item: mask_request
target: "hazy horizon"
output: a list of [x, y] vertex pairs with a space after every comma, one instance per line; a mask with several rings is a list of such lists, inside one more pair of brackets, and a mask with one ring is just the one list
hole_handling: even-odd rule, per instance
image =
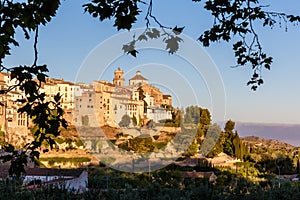
[[273, 139], [288, 143], [294, 146], [300, 146], [300, 140], [299, 136], [300, 132], [300, 125], [298, 124], [288, 124], [280, 123], [282, 124], [276, 123], [258, 123], [236, 122], [236, 126], [235, 129], [238, 133], [240, 137], [252, 136], [256, 136], [267, 139]]

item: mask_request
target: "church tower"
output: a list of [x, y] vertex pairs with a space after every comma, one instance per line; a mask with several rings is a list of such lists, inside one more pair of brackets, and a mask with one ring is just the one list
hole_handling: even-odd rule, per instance
[[114, 84], [117, 86], [124, 86], [125, 81], [124, 76], [124, 71], [120, 69], [120, 66], [118, 69], [114, 71], [113, 85]]

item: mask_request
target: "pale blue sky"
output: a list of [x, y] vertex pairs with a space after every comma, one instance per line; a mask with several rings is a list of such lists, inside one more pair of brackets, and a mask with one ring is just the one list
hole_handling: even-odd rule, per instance
[[[288, 33], [284, 28], [275, 27], [272, 31], [268, 28], [262, 29], [258, 26], [261, 42], [265, 51], [275, 58], [270, 72], [264, 71], [265, 84], [259, 88], [257, 92], [253, 92], [245, 84], [251, 76], [251, 70], [244, 68], [230, 68], [235, 62], [231, 45], [223, 42], [211, 45], [211, 47], [204, 49], [216, 65], [224, 83], [226, 98], [226, 114], [225, 119], [231, 118], [235, 121], [279, 123], [300, 123], [300, 81], [299, 76], [300, 42], [298, 38], [300, 31], [300, 26], [289, 25]], [[50, 71], [49, 75], [57, 78], [61, 77], [67, 80], [75, 81], [80, 66], [95, 47], [110, 37], [118, 33], [114, 27], [111, 21], [100, 22], [87, 14], [83, 14], [82, 4], [87, 1], [65, 0], [59, 10], [57, 16], [47, 26], [40, 29], [39, 44], [39, 64], [47, 63]], [[189, 1], [169, 0], [154, 0], [153, 11], [161, 23], [171, 26], [185, 26], [184, 34], [192, 38], [197, 39], [201, 32], [209, 28], [213, 20], [207, 12], [203, 10], [200, 4]], [[33, 59], [32, 40], [24, 42], [22, 33], [16, 36], [21, 42], [21, 47], [13, 48], [12, 55], [6, 58], [5, 63], [8, 67], [21, 64], [31, 64]], [[179, 105], [184, 106], [197, 102], [202, 106], [211, 108], [211, 98], [203, 81], [199, 80], [191, 74], [191, 85], [197, 92], [197, 101], [190, 101], [185, 94]], [[300, 2], [296, 0], [288, 0], [284, 1], [274, 0], [272, 1], [262, 1], [266, 4], [272, 4], [271, 9], [294, 14], [299, 14]], [[111, 64], [119, 65], [123, 62], [122, 66], [127, 70], [128, 76], [133, 74], [136, 66], [145, 63], [144, 55], [142, 51], [138, 58], [118, 59]], [[175, 56], [155, 56], [157, 63], [172, 65], [177, 62]], [[111, 81], [113, 70], [119, 66], [110, 65], [110, 69], [100, 77]], [[144, 27], [144, 12], [134, 28]], [[146, 70], [143, 74], [147, 77], [152, 76], [151, 71]], [[182, 66], [178, 71], [183, 74], [188, 71]], [[222, 120], [222, 116], [218, 116], [213, 119], [217, 121]], [[163, 91], [169, 91], [165, 87]], [[169, 62], [165, 61], [167, 57]]]

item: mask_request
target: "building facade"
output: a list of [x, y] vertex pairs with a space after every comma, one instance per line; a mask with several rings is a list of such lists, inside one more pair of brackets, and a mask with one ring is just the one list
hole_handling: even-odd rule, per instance
[[[66, 81], [62, 79], [47, 78], [45, 83], [42, 84], [41, 92], [45, 92], [46, 96], [45, 101], [54, 101], [54, 98], [58, 93], [61, 97], [60, 102], [64, 112], [64, 116], [70, 125], [94, 127], [98, 127], [106, 125], [113, 126], [118, 126], [124, 115], [128, 115], [132, 119], [131, 126], [139, 125], [141, 126], [150, 120], [157, 122], [161, 120], [172, 118], [171, 112], [167, 110], [165, 105], [172, 105], [172, 96], [167, 94], [163, 94], [159, 89], [149, 84], [148, 79], [143, 76], [141, 71], [137, 71], [134, 77], [131, 78], [128, 85], [125, 84], [124, 72], [121, 68], [117, 68], [114, 72], [114, 76], [112, 82], [103, 80], [95, 81], [91, 84], [81, 83], [74, 83]], [[13, 141], [11, 140], [21, 141], [20, 137], [28, 136], [28, 131], [31, 121], [25, 113], [18, 113], [18, 109], [24, 106], [16, 100], [26, 97], [22, 91], [17, 86], [8, 92], [0, 96], [0, 123], [2, 130], [6, 133], [7, 141]], [[5, 90], [16, 84], [15, 79], [11, 79], [10, 73], [0, 73], [0, 89]]]

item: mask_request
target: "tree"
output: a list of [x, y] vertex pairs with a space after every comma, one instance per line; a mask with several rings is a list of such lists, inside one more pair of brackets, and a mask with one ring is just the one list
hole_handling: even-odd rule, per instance
[[186, 123], [192, 123], [197, 124], [199, 120], [200, 115], [202, 108], [201, 108], [198, 106], [188, 106], [188, 108], [187, 106], [185, 110], [184, 121]]
[[146, 124], [146, 125], [148, 129], [152, 129], [153, 128], [155, 124], [153, 120], [149, 120]]
[[133, 151], [137, 153], [143, 153], [152, 152], [155, 148], [155, 147], [150, 136], [148, 135], [141, 135], [143, 136], [133, 138], [128, 140], [128, 141], [122, 143], [118, 145], [118, 147], [128, 151]]
[[5, 131], [4, 133], [1, 129], [3, 128], [0, 126], [0, 149], [4, 144], [5, 146]]
[[[254, 25], [260, 21], [263, 27], [274, 27], [277, 23], [281, 26], [284, 21], [286, 29], [288, 23], [296, 24], [300, 22], [300, 16], [296, 16], [274, 11], [268, 11], [261, 1], [257, 0], [232, 0], [218, 1], [206, 0], [204, 4], [204, 9], [210, 12], [213, 18], [213, 24], [211, 28], [203, 32], [198, 39], [204, 46], [208, 46], [213, 42], [223, 41], [228, 42], [234, 39], [238, 42], [233, 43], [233, 49], [236, 59], [237, 66], [248, 66], [252, 68], [253, 72], [252, 77], [247, 84], [251, 86], [251, 89], [256, 90], [259, 85], [263, 84], [261, 72], [263, 68], [270, 70], [273, 59], [264, 52], [258, 35]], [[146, 2], [139, 0], [117, 1], [95, 0], [90, 3], [83, 5], [84, 9], [94, 17], [100, 19], [101, 21], [112, 18], [115, 22], [114, 25], [118, 30], [123, 29], [130, 30], [137, 19], [137, 16], [142, 12], [138, 7]], [[178, 37], [185, 27], [171, 27], [163, 25], [153, 14], [153, 7], [152, 0], [149, 0], [148, 7], [145, 18], [147, 27], [144, 33], [124, 46], [123, 51], [134, 56], [139, 52], [135, 48], [136, 42], [143, 40], [151, 39], [160, 37], [161, 35], [167, 35], [164, 39], [166, 44], [166, 48], [171, 54], [176, 52], [179, 47], [179, 43], [183, 41]], [[156, 29], [149, 29], [152, 21], [162, 29], [162, 34]], [[194, 2], [201, 3], [201, 0], [191, 0]], [[170, 29], [170, 32], [165, 31]]]
[[126, 115], [123, 115], [121, 120], [118, 125], [121, 127], [128, 127], [130, 124], [131, 120], [130, 116], [129, 116], [125, 114]]
[[180, 109], [172, 108], [171, 115], [172, 113], [172, 120], [174, 124], [174, 126], [180, 127], [178, 126], [181, 126], [183, 124], [182, 121], [183, 120], [182, 113]]
[[198, 144], [194, 142], [189, 146], [189, 148], [182, 154], [185, 156], [190, 157], [196, 154], [197, 154], [198, 150]]
[[199, 123], [202, 125], [209, 125], [211, 122], [211, 117], [210, 113], [208, 109], [202, 109], [200, 115]]
[[225, 132], [232, 132], [234, 130], [235, 126], [235, 122], [231, 120], [228, 120], [225, 125], [225, 129], [224, 127]]
[[220, 141], [221, 129], [218, 124], [214, 124], [210, 126], [206, 134], [206, 136], [202, 144], [201, 143], [200, 153], [204, 154], [202, 155], [206, 155], [209, 157], [213, 157], [218, 154], [222, 152], [222, 146]]
[[136, 119], [135, 115], [133, 115], [132, 120], [133, 125], [136, 126], [137, 126], [137, 117]]
[[145, 97], [144, 92], [141, 86], [136, 90], [138, 90], [139, 96], [139, 100], [142, 100], [144, 104], [144, 113], [147, 113], [147, 109], [148, 105], [145, 99], [146, 95]]
[[249, 158], [248, 151], [248, 150], [245, 144], [241, 143], [243, 142], [241, 141], [237, 131], [233, 132], [233, 131], [235, 127], [235, 122], [231, 120], [228, 120], [225, 125], [224, 130], [224, 131], [222, 134], [221, 139], [220, 141], [223, 147], [223, 152], [231, 156], [233, 156], [242, 160], [243, 159]]
[[234, 155], [233, 146], [232, 142], [230, 138], [226, 138], [225, 142], [223, 144], [223, 152], [231, 156], [232, 156]]
[[[274, 11], [268, 11], [259, 0], [231, 0], [219, 1], [205, 0], [203, 9], [210, 12], [213, 19], [213, 23], [212, 27], [201, 34], [198, 39], [204, 46], [208, 46], [213, 42], [223, 41], [227, 42], [236, 39], [237, 42], [233, 44], [233, 48], [236, 58], [237, 66], [244, 66], [249, 64], [253, 70], [253, 75], [251, 79], [248, 83], [254, 89], [263, 83], [261, 72], [262, 68], [269, 69], [273, 59], [263, 52], [261, 43], [258, 35], [255, 29], [254, 23], [261, 22], [263, 27], [273, 27], [277, 24], [285, 23], [285, 28], [290, 23], [295, 24], [300, 21], [300, 16], [296, 16]], [[84, 11], [100, 21], [109, 20], [114, 20], [114, 25], [118, 30], [125, 29], [130, 30], [137, 21], [137, 17], [142, 13], [141, 7], [147, 4], [145, 22], [147, 27], [144, 33], [129, 43], [123, 46], [124, 51], [134, 56], [138, 53], [135, 49], [135, 44], [139, 41], [150, 39], [155, 39], [163, 35], [167, 36], [165, 40], [166, 44], [166, 49], [171, 53], [175, 53], [179, 47], [180, 40], [179, 35], [185, 29], [182, 27], [171, 27], [163, 25], [153, 14], [153, 0], [146, 1], [136, 0], [114, 0], [110, 1], [104, 0], [92, 0], [82, 6]], [[2, 0], [0, 13], [1, 19], [1, 36], [0, 65], [6, 56], [10, 54], [10, 45], [19, 46], [18, 42], [15, 37], [15, 30], [20, 27], [24, 32], [25, 38], [30, 39], [30, 32], [35, 32], [35, 39], [38, 39], [38, 26], [47, 24], [55, 15], [60, 5], [60, 0], [29, 0], [26, 2], [15, 2], [8, 0]], [[163, 34], [158, 30], [149, 28], [154, 24], [159, 26]], [[191, 0], [200, 4], [201, 0]]]

